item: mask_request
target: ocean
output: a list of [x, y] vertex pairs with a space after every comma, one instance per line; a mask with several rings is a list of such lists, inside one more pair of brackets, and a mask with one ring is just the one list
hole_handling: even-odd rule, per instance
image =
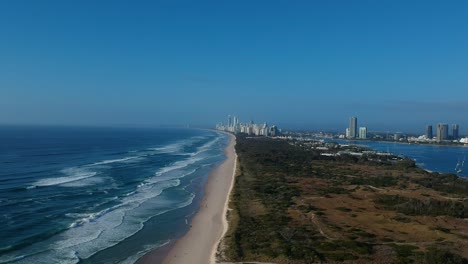
[[[417, 166], [424, 169], [436, 172], [445, 173], [452, 173], [462, 177], [468, 178], [468, 147], [460, 146], [429, 145], [421, 144], [408, 144], [393, 142], [387, 142], [365, 141], [360, 140], [356, 141], [350, 140], [327, 140], [337, 142], [341, 144], [351, 144], [365, 146], [378, 151], [390, 152], [397, 155], [403, 155], [414, 160], [415, 160]], [[456, 168], [461, 168], [461, 172], [457, 173]]]
[[133, 263], [146, 252], [164, 245], [184, 234], [189, 228], [190, 219], [197, 211], [209, 172], [225, 159], [223, 151], [229, 140], [226, 135], [215, 131], [192, 129], [157, 129], [105, 128], [2, 126], [0, 133], [0, 263]]

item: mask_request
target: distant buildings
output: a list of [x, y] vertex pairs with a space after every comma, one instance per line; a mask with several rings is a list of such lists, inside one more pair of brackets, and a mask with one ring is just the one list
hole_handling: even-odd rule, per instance
[[347, 137], [351, 139], [353, 139], [357, 137], [358, 136], [357, 123], [357, 117], [351, 117], [349, 123], [349, 129]]
[[452, 124], [452, 139], [455, 140], [459, 139], [459, 125], [457, 124]]
[[226, 125], [222, 123], [216, 125], [216, 129], [218, 130], [235, 133], [235, 134], [240, 133], [244, 133], [248, 135], [265, 136], [279, 136], [281, 132], [275, 125], [269, 127], [266, 122], [262, 124], [256, 124], [252, 121], [248, 123], [241, 123], [235, 115], [231, 120], [231, 115], [228, 115], [228, 119]]
[[[436, 137], [434, 141], [439, 142], [450, 140], [454, 140], [455, 141], [460, 139], [459, 129], [459, 125], [457, 124], [452, 124], [451, 128], [452, 132], [450, 136], [449, 133], [449, 128], [448, 124], [440, 123], [437, 126], [437, 133]], [[429, 140], [430, 142], [433, 138], [433, 136], [432, 125], [427, 125], [426, 128], [425, 139]]]
[[398, 132], [396, 133], [394, 133], [393, 138], [394, 141], [401, 141], [399, 140], [403, 138], [403, 137], [402, 133]]
[[346, 132], [345, 137], [349, 139], [367, 139], [367, 127], [359, 127], [358, 129], [357, 122], [357, 117], [350, 117], [349, 122], [349, 126], [350, 127], [346, 128]]
[[367, 127], [360, 127], [359, 130], [359, 139], [367, 139]]
[[446, 140], [448, 140], [448, 124], [445, 124], [439, 123], [437, 129], [437, 141], [440, 142]]
[[426, 125], [424, 135], [416, 136], [413, 134], [407, 134], [400, 132], [391, 133], [390, 131], [373, 131], [368, 133], [367, 127], [357, 127], [357, 117], [349, 117], [349, 125], [346, 129], [344, 136], [341, 132], [336, 138], [345, 139], [343, 138], [352, 139], [375, 140], [395, 141], [413, 143], [427, 143], [431, 144], [435, 143], [446, 144], [453, 144], [462, 143], [468, 146], [468, 137], [463, 138], [460, 135], [460, 128], [458, 124], [452, 124], [449, 132], [449, 125], [445, 123], [438, 123], [435, 133], [433, 130], [433, 125]]
[[426, 127], [426, 131], [425, 135], [427, 139], [432, 139], [433, 137], [433, 130], [432, 125], [427, 125]]

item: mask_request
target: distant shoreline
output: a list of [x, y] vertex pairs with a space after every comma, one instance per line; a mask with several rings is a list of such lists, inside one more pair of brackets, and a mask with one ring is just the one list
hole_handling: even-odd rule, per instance
[[[346, 141], [353, 144], [350, 145], [362, 145], [370, 148], [374, 150], [377, 150], [372, 147], [365, 145], [365, 143], [359, 144], [359, 142], [374, 143], [392, 143], [402, 145], [420, 146], [441, 147], [455, 147], [457, 148], [462, 147], [466, 147], [468, 146], [458, 145], [446, 145], [424, 144], [412, 144], [400, 142], [383, 141], [363, 140], [356, 140], [342, 139], [338, 139], [341, 140]], [[462, 175], [452, 172], [447, 171], [447, 172], [437, 170], [433, 169], [427, 169], [424, 167], [417, 164], [416, 165], [417, 167], [426, 171], [429, 173], [450, 174], [456, 175], [458, 177], [466, 179], [468, 176]], [[408, 158], [412, 159], [414, 159], [403, 153], [392, 153], [398, 155], [402, 155]]]
[[332, 138], [329, 140], [340, 140], [349, 141], [362, 142], [360, 141], [367, 142], [387, 143], [401, 144], [404, 145], [420, 145], [425, 146], [444, 147], [468, 147], [468, 145], [466, 144], [458, 144], [452, 143], [448, 144], [430, 143], [413, 143], [407, 142], [391, 141], [379, 140], [359, 139], [350, 139], [342, 138], [344, 139], [338, 138]]

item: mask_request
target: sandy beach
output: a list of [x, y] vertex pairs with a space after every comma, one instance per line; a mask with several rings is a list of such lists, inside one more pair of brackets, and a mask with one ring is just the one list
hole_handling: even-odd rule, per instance
[[[189, 263], [198, 264], [202, 264], [215, 263], [216, 250], [219, 242], [226, 232], [228, 227], [226, 217], [228, 198], [234, 182], [234, 172], [237, 158], [234, 147], [235, 145], [235, 137], [230, 134], [230, 141], [225, 151], [227, 158], [224, 162], [210, 173], [205, 189], [205, 195], [200, 205], [200, 209], [192, 220], [190, 229], [187, 234], [177, 241], [170, 249], [162, 263], [169, 264], [185, 264]], [[161, 263], [160, 254], [153, 254], [150, 252], [138, 261], [138, 263]]]

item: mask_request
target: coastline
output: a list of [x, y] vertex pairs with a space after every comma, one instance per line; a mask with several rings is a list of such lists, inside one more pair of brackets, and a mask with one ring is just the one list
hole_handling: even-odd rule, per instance
[[358, 142], [362, 141], [369, 142], [386, 143], [390, 143], [406, 145], [420, 145], [424, 146], [443, 147], [468, 147], [468, 144], [464, 144], [460, 143], [461, 144], [455, 143], [446, 144], [434, 143], [426, 143], [422, 142], [414, 143], [407, 142], [391, 141], [380, 140], [360, 139], [348, 139], [342, 138], [344, 139], [338, 139], [341, 140]]
[[[465, 146], [461, 145], [447, 145], [425, 144], [411, 144], [399, 142], [382, 141], [360, 140], [353, 140], [343, 139], [343, 141], [346, 141], [352, 144], [363, 146], [370, 148], [373, 150], [378, 150], [376, 146], [372, 146], [371, 143], [388, 144], [400, 145], [394, 147], [399, 149], [399, 146], [405, 146], [398, 151], [390, 150], [393, 154], [402, 155], [417, 162], [416, 166], [421, 169], [425, 170], [429, 173], [450, 174], [456, 175], [457, 177], [467, 179], [468, 175], [466, 172], [458, 173], [453, 172], [453, 167], [449, 168], [443, 167], [447, 164], [449, 164], [447, 160], [442, 164], [439, 157], [439, 161], [435, 162], [429, 158], [422, 159], [421, 157], [416, 157], [410, 154], [406, 151], [403, 150], [406, 148], [416, 148], [425, 147], [429, 150], [441, 151], [458, 150], [456, 156], [452, 156], [453, 160], [453, 166], [455, 166], [456, 161], [462, 156], [468, 156]], [[426, 157], [430, 157], [434, 154], [428, 153], [430, 154], [425, 154]], [[447, 153], [446, 157], [450, 157], [451, 153]], [[427, 164], [433, 164], [428, 168]], [[434, 164], [438, 164], [435, 168]]]
[[210, 172], [205, 188], [205, 194], [200, 204], [200, 208], [193, 218], [190, 224], [190, 228], [186, 234], [179, 239], [161, 248], [155, 249], [144, 255], [136, 262], [140, 264], [153, 263], [182, 264], [187, 263], [215, 263], [217, 248], [228, 227], [226, 217], [227, 208], [229, 200], [229, 196], [234, 183], [234, 178], [237, 156], [234, 148], [236, 141], [235, 135], [228, 134], [230, 138], [229, 143], [224, 152], [226, 156], [226, 160], [220, 165]]

